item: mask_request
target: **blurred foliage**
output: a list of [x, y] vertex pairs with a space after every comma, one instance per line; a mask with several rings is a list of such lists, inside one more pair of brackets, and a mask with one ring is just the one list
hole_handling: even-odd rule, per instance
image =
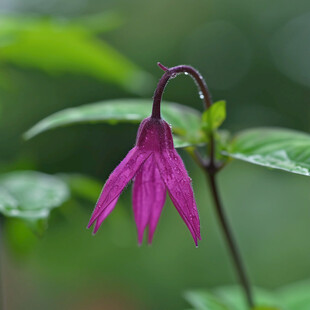
[[[306, 310], [310, 308], [310, 288], [309, 281], [306, 281], [294, 284], [273, 291], [268, 291], [254, 287], [255, 306], [253, 310]], [[205, 291], [203, 290], [186, 292], [185, 296], [189, 303], [197, 310], [247, 310], [248, 308], [244, 301], [244, 296], [240, 287], [234, 287], [221, 287], [216, 289], [211, 292]]]
[[66, 184], [56, 177], [33, 171], [19, 171], [6, 174], [0, 176], [0, 212], [7, 217], [14, 217], [22, 219], [36, 232], [41, 233], [45, 227], [45, 221], [50, 214], [50, 210], [63, 204], [69, 197], [69, 190]]
[[[190, 291], [185, 294], [186, 299], [190, 302], [194, 309], [201, 310], [246, 310], [249, 308], [245, 303], [243, 293], [240, 287], [219, 287], [214, 292], [202, 291], [204, 290], [196, 291]], [[254, 309], [259, 310], [278, 310], [285, 309], [280, 306], [281, 304], [279, 300], [274, 296], [274, 294], [261, 289], [256, 288], [254, 289], [255, 301], [256, 305], [259, 305]]]
[[20, 16], [10, 17], [2, 16], [0, 20], [0, 64], [10, 63], [18, 66], [22, 66], [38, 68], [51, 74], [70, 73], [88, 74], [104, 81], [116, 83], [129, 90], [134, 92], [143, 93], [151, 81], [150, 75], [144, 72], [131, 62], [102, 40], [97, 39], [95, 34], [113, 29], [119, 21], [110, 15], [101, 15], [93, 18], [76, 19], [72, 21], [65, 19]]

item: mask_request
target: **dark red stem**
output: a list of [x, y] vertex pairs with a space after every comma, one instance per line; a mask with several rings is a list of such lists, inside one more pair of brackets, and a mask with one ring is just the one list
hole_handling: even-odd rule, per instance
[[181, 65], [170, 68], [168, 68], [159, 63], [157, 64], [161, 69], [165, 71], [165, 72], [158, 83], [157, 87], [154, 94], [153, 101], [152, 118], [161, 118], [160, 107], [163, 93], [165, 88], [167, 84], [170, 79], [176, 77], [177, 75], [182, 73], [190, 75], [195, 81], [198, 86], [201, 93], [201, 98], [203, 98], [204, 104], [206, 109], [210, 107], [212, 103], [211, 97], [206, 83], [203, 78], [197, 70], [190, 66], [185, 65]]

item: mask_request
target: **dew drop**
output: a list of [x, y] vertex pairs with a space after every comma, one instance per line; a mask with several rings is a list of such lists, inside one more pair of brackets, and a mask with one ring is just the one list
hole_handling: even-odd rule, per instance
[[185, 75], [189, 75], [189, 73], [188, 72], [184, 72]]
[[202, 92], [200, 90], [199, 93], [199, 97], [200, 99], [204, 99], [204, 96]]

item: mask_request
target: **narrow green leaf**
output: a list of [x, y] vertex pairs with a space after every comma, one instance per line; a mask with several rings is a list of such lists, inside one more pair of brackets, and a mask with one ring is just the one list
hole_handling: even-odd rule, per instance
[[202, 129], [208, 132], [216, 130], [224, 121], [226, 117], [226, 102], [222, 100], [223, 101], [218, 101], [212, 104], [210, 108], [203, 112], [202, 117]]
[[[118, 100], [113, 100], [90, 104], [80, 106], [63, 110], [49, 116], [38, 123], [26, 132], [24, 136], [27, 140], [45, 131], [55, 128], [80, 123], [92, 123], [107, 122], [111, 124], [115, 124], [119, 122], [125, 122], [138, 123], [151, 114], [151, 100], [143, 99], [122, 99]], [[179, 139], [175, 140], [175, 147], [184, 147], [189, 145], [200, 144], [204, 141], [200, 129], [200, 119], [201, 115], [199, 111], [179, 104], [174, 103], [162, 102], [162, 113], [165, 120], [172, 125], [173, 133], [179, 136]]]
[[60, 179], [50, 175], [32, 171], [19, 171], [6, 174], [0, 177], [0, 212], [9, 217], [18, 217], [33, 223], [36, 226], [42, 226], [38, 220], [47, 218], [51, 209], [59, 206], [69, 198], [69, 190], [65, 183]]
[[236, 159], [271, 168], [284, 170], [288, 172], [309, 176], [310, 174], [310, 135], [308, 134], [292, 130], [276, 128], [258, 128], [256, 129], [247, 130], [238, 134], [232, 142], [228, 150], [223, 152], [224, 154]]
[[19, 16], [13, 17], [1, 16], [0, 25], [0, 52], [1, 56], [0, 63], [8, 63], [24, 67], [31, 67], [39, 69], [51, 74], [69, 73], [82, 74], [86, 74], [101, 80], [117, 84], [130, 91], [140, 93], [144, 93], [153, 83], [153, 78], [105, 42], [94, 35], [94, 28], [99, 27], [98, 22], [93, 20], [94, 25], [89, 26], [89, 28], [85, 27], [85, 23], [92, 23], [90, 19], [78, 22], [78, 19], [72, 21], [64, 19], [50, 18], [28, 17]]

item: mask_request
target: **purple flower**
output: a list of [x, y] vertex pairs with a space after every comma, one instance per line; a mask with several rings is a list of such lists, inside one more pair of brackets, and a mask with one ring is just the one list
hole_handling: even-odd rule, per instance
[[133, 207], [135, 220], [138, 232], [138, 243], [142, 243], [144, 231], [148, 225], [148, 243], [152, 242], [154, 232], [164, 205], [167, 191], [174, 205], [193, 236], [194, 241], [197, 246], [198, 239], [201, 240], [200, 233], [200, 226], [199, 217], [189, 176], [180, 157], [174, 148], [171, 130], [168, 124], [160, 118], [149, 117], [142, 121], [138, 130], [136, 145], [116, 168], [112, 173], [104, 186], [89, 223], [88, 226], [89, 229], [95, 221], [94, 233], [96, 233], [102, 223], [114, 208], [121, 193], [131, 179], [134, 181], [133, 190]]

